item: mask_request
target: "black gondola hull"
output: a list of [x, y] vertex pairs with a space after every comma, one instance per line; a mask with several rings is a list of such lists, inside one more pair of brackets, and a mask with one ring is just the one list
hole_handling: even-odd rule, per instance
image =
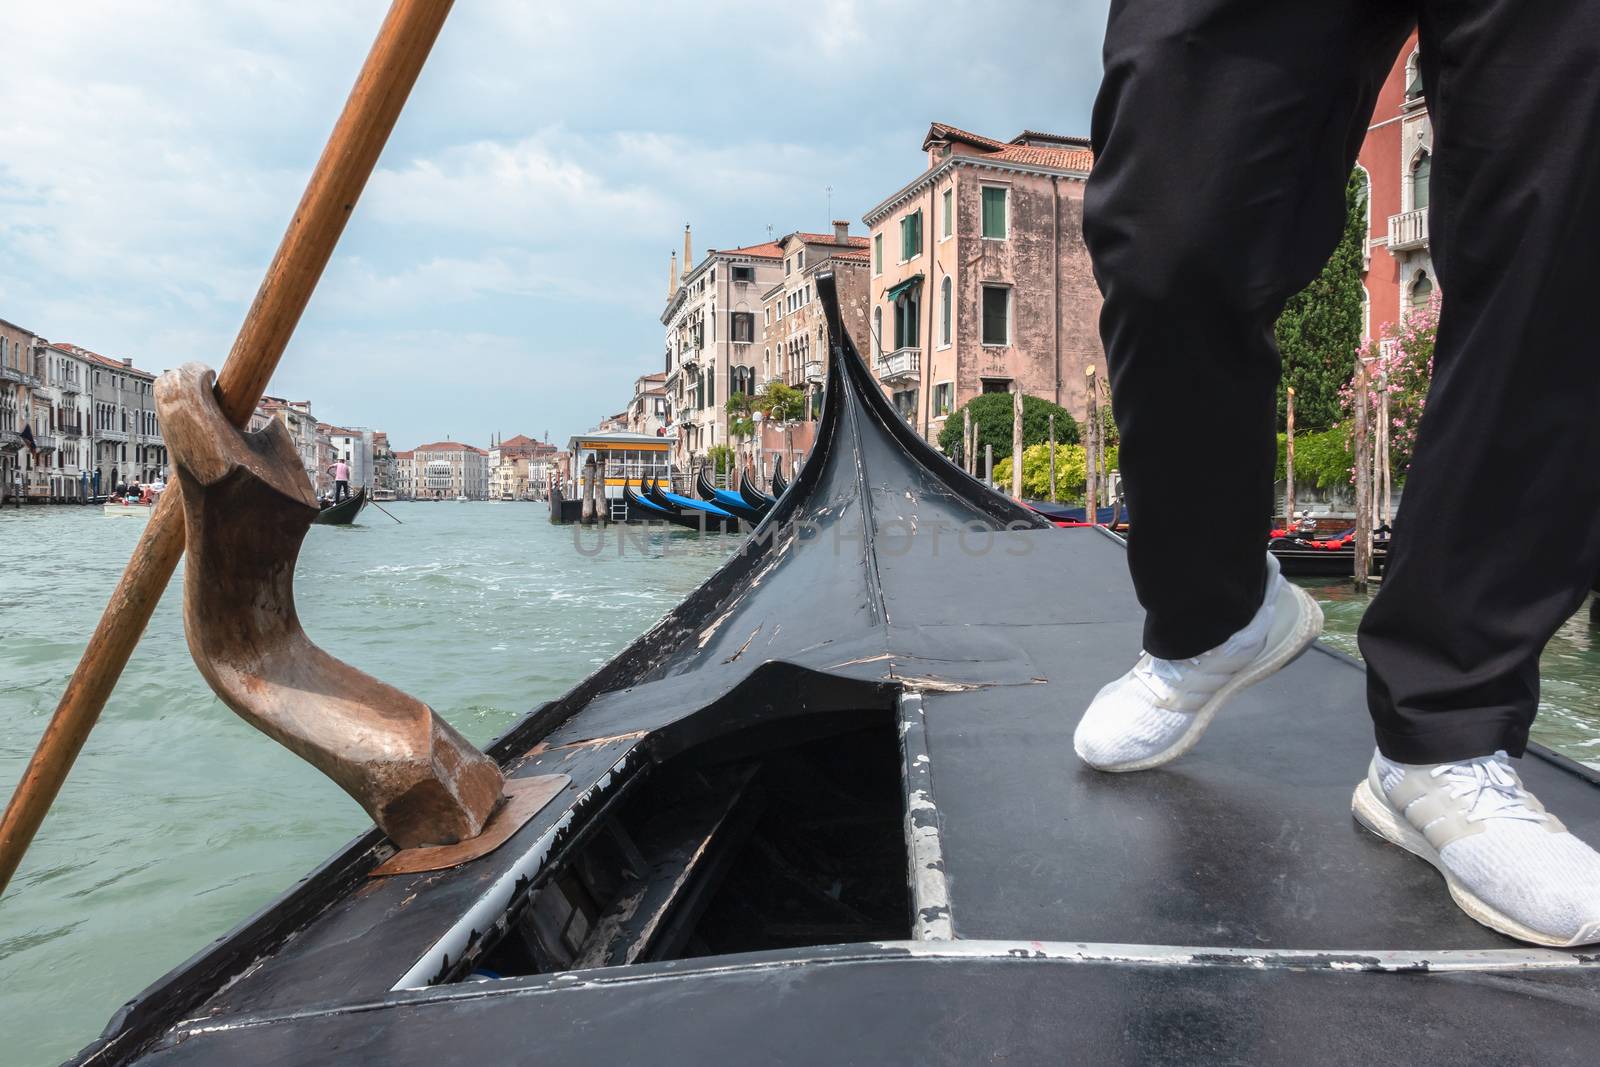
[[329, 505], [321, 509], [313, 521], [315, 524], [330, 525], [351, 525], [367, 502], [367, 491], [362, 487], [357, 493], [338, 503]]

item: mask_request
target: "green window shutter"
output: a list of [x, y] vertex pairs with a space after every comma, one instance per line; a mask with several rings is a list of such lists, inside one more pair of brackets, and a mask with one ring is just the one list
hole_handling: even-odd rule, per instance
[[983, 305], [982, 340], [984, 344], [1004, 345], [1009, 343], [1009, 329], [1008, 318], [1010, 293], [1007, 288], [987, 286], [983, 290]]
[[983, 187], [982, 192], [982, 233], [984, 238], [1003, 238], [1007, 237], [1006, 226], [1006, 202], [1007, 190], [999, 187]]
[[953, 190], [947, 188], [942, 195], [942, 206], [943, 212], [942, 235], [949, 238], [953, 233]]
[[943, 281], [941, 287], [941, 320], [942, 324], [941, 343], [948, 346], [951, 342], [952, 326], [952, 280], [947, 276]]
[[922, 250], [922, 217], [919, 210], [912, 217], [913, 246], [912, 251], [913, 255], [919, 254]]

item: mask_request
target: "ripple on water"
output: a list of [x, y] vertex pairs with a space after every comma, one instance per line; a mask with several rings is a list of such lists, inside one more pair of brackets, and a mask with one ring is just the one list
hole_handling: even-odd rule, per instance
[[[226, 711], [205, 686], [188, 658], [176, 583], [163, 601], [0, 910], [0, 1020], [29, 1019], [29, 1028], [7, 1027], [6, 1066], [57, 1063], [93, 1038], [122, 1001], [276, 895], [363, 829], [365, 818], [336, 786]], [[557, 696], [651, 625], [716, 567], [737, 541], [653, 535], [618, 558], [612, 531], [598, 556], [577, 553], [571, 530], [551, 526], [542, 505], [389, 506], [406, 523], [312, 528], [297, 564], [296, 604], [306, 628], [321, 645], [426, 701], [478, 744], [491, 739], [531, 708]], [[0, 781], [16, 781], [140, 532], [87, 508], [34, 508], [0, 514], [9, 550], [0, 591]]]

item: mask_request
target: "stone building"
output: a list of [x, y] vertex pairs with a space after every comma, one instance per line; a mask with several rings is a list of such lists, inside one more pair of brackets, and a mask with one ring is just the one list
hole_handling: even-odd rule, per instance
[[31, 331], [0, 319], [0, 502], [25, 493], [25, 474], [33, 458], [21, 434], [24, 428], [32, 429], [33, 390], [41, 384], [34, 373], [33, 350], [40, 340]]
[[800, 421], [761, 424], [758, 455], [749, 459], [764, 475], [771, 471], [774, 458], [784, 456], [784, 469], [792, 471], [796, 461], [810, 450], [821, 413], [829, 353], [833, 342], [814, 281], [818, 273], [833, 272], [845, 327], [861, 353], [869, 353], [868, 237], [849, 235], [847, 221], [835, 220], [832, 234], [794, 232], [777, 241], [784, 268], [780, 281], [763, 293], [762, 354], [755, 387], [760, 390], [773, 378], [805, 394], [805, 413]]
[[328, 438], [331, 457], [323, 469], [337, 459], [344, 459], [350, 467], [350, 485], [352, 493], [359, 488], [375, 488], [374, 468], [375, 432], [365, 428], [349, 428], [320, 423], [317, 430]]
[[1025, 393], [1051, 400], [1080, 416], [1085, 406], [1085, 368], [1105, 365], [1097, 327], [1101, 300], [1082, 235], [1082, 199], [1093, 158], [1086, 139], [1027, 131], [1005, 142], [934, 122], [923, 140], [926, 169], [863, 216], [870, 230], [871, 357], [874, 371], [895, 405], [920, 434], [935, 440], [946, 417], [975, 395], [1021, 388]]
[[102, 494], [123, 482], [151, 483], [158, 477], [166, 478], [168, 457], [155, 408], [153, 373], [134, 367], [131, 359], [115, 359], [63, 342], [53, 347], [77, 354], [90, 364], [92, 381], [88, 383], [91, 394], [91, 407], [93, 468], [91, 482], [98, 476]]
[[[41, 475], [48, 499], [72, 502], [92, 497], [101, 491], [93, 467], [94, 452], [92, 407], [93, 403], [92, 387], [95, 362], [67, 346], [40, 344], [38, 363], [42, 363], [41, 376], [50, 406], [49, 432], [53, 440], [53, 450], [41, 456]], [[165, 467], [164, 445], [157, 445], [156, 459]]]
[[754, 382], [759, 358], [761, 296], [782, 277], [783, 257], [777, 241], [723, 251], [709, 250], [704, 259], [692, 267], [690, 227], [685, 226], [682, 275], [674, 257], [669, 278], [668, 299], [659, 321], [665, 326], [665, 388], [671, 421], [665, 434], [673, 440], [673, 463], [681, 470], [704, 457], [713, 446], [729, 444], [726, 402], [730, 389]]
[[1419, 67], [1417, 38], [1414, 32], [1400, 53], [1379, 93], [1357, 165], [1369, 189], [1365, 335], [1370, 338], [1381, 337], [1386, 325], [1399, 323], [1410, 308], [1426, 306], [1437, 285], [1430, 249], [1428, 214], [1433, 133]]
[[509, 439], [502, 438], [492, 444], [487, 453], [489, 477], [489, 496], [494, 499], [509, 500], [521, 500], [535, 498], [543, 486], [543, 465], [540, 461], [545, 460], [556, 451], [556, 446], [519, 434]]
[[460, 442], [442, 441], [417, 446], [412, 453], [414, 499], [452, 500], [462, 497], [472, 500], [486, 500], [488, 493], [488, 455], [486, 451]]
[[398, 499], [411, 500], [416, 498], [416, 488], [414, 458], [414, 452], [407, 450], [393, 451], [393, 489]]
[[630, 432], [665, 436], [667, 421], [668, 404], [665, 384], [667, 372], [656, 372], [640, 376], [635, 380], [633, 394], [627, 413], [627, 424], [624, 428]]
[[386, 432], [373, 430], [372, 444], [373, 458], [372, 487], [382, 498], [397, 492], [395, 476], [395, 458]]

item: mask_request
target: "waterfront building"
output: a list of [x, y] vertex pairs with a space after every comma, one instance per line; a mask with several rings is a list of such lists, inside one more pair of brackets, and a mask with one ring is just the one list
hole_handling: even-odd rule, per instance
[[75, 345], [59, 343], [53, 347], [75, 354], [86, 360], [91, 369], [89, 386], [91, 409], [92, 457], [91, 484], [98, 480], [101, 493], [108, 493], [123, 482], [147, 483], [168, 478], [167, 454], [154, 404], [154, 374], [135, 367], [130, 359], [114, 359]]
[[387, 433], [380, 431], [373, 431], [372, 440], [372, 485], [375, 497], [379, 499], [394, 499], [397, 492], [395, 477], [395, 461]]
[[634, 383], [633, 396], [628, 409], [626, 430], [633, 433], [664, 436], [668, 418], [668, 405], [665, 385], [667, 373], [663, 371], [639, 376]]
[[776, 241], [723, 251], [711, 250], [693, 267], [690, 227], [685, 226], [682, 276], [674, 259], [670, 272], [667, 303], [659, 319], [665, 328], [665, 388], [671, 421], [666, 429], [676, 465], [684, 469], [703, 458], [711, 447], [728, 443], [726, 400], [732, 388], [753, 388], [759, 360], [761, 295], [782, 277], [783, 258]]
[[795, 422], [761, 423], [758, 453], [745, 459], [767, 475], [777, 457], [784, 457], [784, 468], [793, 471], [796, 461], [810, 451], [821, 412], [828, 360], [833, 342], [815, 284], [818, 272], [834, 273], [844, 326], [861, 353], [869, 352], [868, 238], [848, 235], [848, 221], [835, 220], [831, 235], [796, 231], [776, 241], [784, 268], [778, 281], [762, 294], [761, 357], [753, 391], [758, 391], [774, 378], [806, 395], [804, 416]]
[[1085, 408], [1085, 368], [1105, 366], [1097, 327], [1101, 301], [1082, 234], [1082, 195], [1093, 160], [1087, 139], [1026, 131], [1005, 142], [934, 122], [923, 139], [926, 169], [863, 216], [870, 230], [870, 358], [873, 371], [898, 410], [918, 432], [935, 441], [947, 416], [979, 393], [1021, 391], [1057, 402], [1079, 416]]
[[510, 439], [499, 439], [488, 449], [489, 494], [492, 499], [511, 500], [530, 499], [542, 492], [544, 485], [544, 463], [556, 450], [554, 446], [519, 433]]
[[1414, 32], [1399, 54], [1378, 96], [1359, 157], [1358, 168], [1368, 187], [1365, 337], [1381, 337], [1385, 326], [1401, 322], [1410, 308], [1425, 307], [1438, 284], [1431, 259], [1428, 218], [1433, 133], [1420, 72], [1417, 37]]
[[393, 452], [393, 489], [398, 499], [411, 500], [416, 498], [416, 488], [414, 452], [407, 450]]
[[374, 489], [374, 431], [360, 428], [346, 428], [323, 423], [318, 423], [319, 434], [326, 436], [330, 446], [332, 458], [323, 467], [323, 471], [337, 459], [344, 459], [350, 467], [350, 484], [352, 493], [358, 488]]
[[412, 455], [414, 482], [413, 499], [452, 500], [462, 496], [472, 500], [486, 500], [488, 492], [488, 455], [486, 451], [460, 442], [443, 441], [416, 446]]
[[0, 319], [0, 502], [25, 493], [25, 472], [32, 457], [21, 433], [26, 428], [33, 432], [31, 425], [33, 389], [40, 384], [34, 373], [32, 352], [39, 339], [30, 330]]
[[[95, 365], [88, 357], [68, 347], [41, 343], [42, 377], [50, 406], [49, 434], [53, 438], [51, 451], [41, 454], [48, 499], [63, 501], [79, 501], [93, 497], [101, 491], [93, 471], [93, 451], [92, 385]], [[157, 458], [164, 468], [164, 455], [158, 453]]]

